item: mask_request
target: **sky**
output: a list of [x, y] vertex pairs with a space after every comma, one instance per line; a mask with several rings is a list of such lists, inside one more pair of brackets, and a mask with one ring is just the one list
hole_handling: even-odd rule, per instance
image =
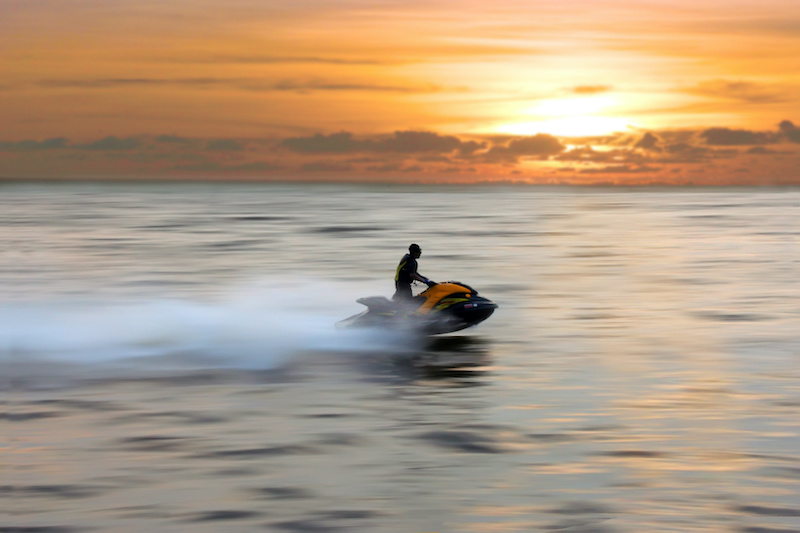
[[488, 183], [662, 185], [800, 185], [800, 0], [495, 0], [491, 2], [444, 0], [225, 0], [0, 0], [0, 178], [63, 178], [348, 181], [415, 183]]

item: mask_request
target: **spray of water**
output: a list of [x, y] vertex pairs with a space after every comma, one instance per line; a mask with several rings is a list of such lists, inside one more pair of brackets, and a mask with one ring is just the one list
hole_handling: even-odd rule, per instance
[[[260, 280], [232, 290], [223, 297], [210, 301], [165, 299], [144, 301], [97, 301], [6, 304], [0, 306], [0, 374], [10, 374], [12, 369], [26, 368], [26, 372], [45, 372], [48, 365], [70, 365], [91, 369], [116, 367], [137, 368], [195, 368], [269, 369], [277, 367], [301, 352], [353, 352], [402, 350], [403, 340], [385, 331], [365, 330], [339, 330], [334, 327], [336, 321], [361, 310], [353, 300], [371, 289], [362, 285], [302, 280]], [[377, 287], [372, 292], [381, 293]]]

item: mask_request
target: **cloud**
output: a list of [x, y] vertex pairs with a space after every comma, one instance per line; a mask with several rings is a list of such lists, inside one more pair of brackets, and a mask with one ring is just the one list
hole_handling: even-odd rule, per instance
[[364, 147], [363, 143], [353, 139], [352, 133], [346, 132], [341, 132], [328, 135], [318, 133], [310, 137], [304, 137], [288, 138], [281, 141], [279, 145], [294, 152], [307, 153], [345, 153], [359, 151]]
[[384, 165], [370, 166], [365, 169], [369, 171], [380, 172], [396, 172], [401, 170], [401, 164], [394, 164], [390, 163]]
[[795, 127], [794, 123], [788, 120], [783, 120], [779, 125], [779, 131], [785, 138], [794, 143], [800, 143], [800, 128]]
[[231, 167], [232, 169], [242, 171], [270, 171], [283, 169], [285, 167], [283, 165], [262, 161], [257, 161], [255, 162], [247, 163]]
[[611, 91], [613, 87], [605, 85], [582, 85], [571, 88], [571, 92], [577, 94], [584, 95], [597, 94]]
[[301, 93], [320, 91], [350, 91], [392, 93], [423, 94], [441, 92], [442, 88], [431, 84], [418, 86], [404, 85], [388, 85], [320, 80], [315, 79], [270, 81], [262, 78], [225, 78], [203, 77], [186, 77], [182, 78], [106, 78], [84, 79], [50, 79], [40, 80], [37, 85], [44, 88], [61, 89], [104, 89], [140, 87], [178, 86], [202, 88], [216, 86], [226, 86], [253, 92], [277, 92], [293, 91]]
[[207, 172], [215, 172], [220, 171], [224, 168], [219, 163], [213, 162], [207, 162], [203, 163], [197, 163], [174, 166], [172, 170], [180, 171], [193, 172], [198, 172], [202, 173]]
[[708, 145], [725, 146], [754, 145], [768, 143], [772, 141], [773, 135], [769, 133], [746, 130], [723, 128], [718, 127], [716, 128], [710, 128], [700, 133], [700, 137], [704, 138]]
[[143, 147], [143, 144], [141, 140], [137, 138], [120, 138], [113, 136], [109, 136], [94, 142], [84, 144], [72, 145], [71, 148], [82, 150], [112, 151], [135, 150]]
[[336, 65], [361, 65], [370, 66], [393, 65], [399, 63], [395, 61], [388, 61], [375, 59], [327, 57], [317, 56], [274, 56], [255, 54], [250, 55], [220, 55], [208, 57], [184, 58], [175, 58], [168, 61], [173, 62], [200, 64], [217, 64], [221, 63], [236, 64], [313, 64]]
[[239, 141], [232, 139], [216, 139], [208, 142], [206, 146], [206, 150], [211, 151], [240, 151], [244, 149], [244, 144]]
[[630, 162], [637, 162], [644, 159], [641, 155], [629, 149], [596, 150], [591, 146], [578, 147], [560, 154], [554, 158], [558, 161], [583, 162], [588, 163], [617, 162], [627, 161]]
[[52, 138], [41, 141], [27, 140], [15, 142], [0, 142], [0, 151], [14, 152], [19, 151], [28, 151], [51, 150], [67, 148], [67, 139], [62, 137]]
[[653, 160], [660, 163], [681, 164], [679, 163], [695, 164], [702, 163], [714, 160], [733, 158], [740, 155], [742, 152], [736, 148], [715, 149], [704, 145], [698, 145], [682, 142], [665, 144], [661, 157], [660, 156]]
[[579, 170], [578, 172], [584, 174], [594, 174], [617, 173], [615, 174], [624, 173], [643, 173], [656, 172], [662, 169], [655, 167], [643, 166], [619, 165], [613, 165], [597, 168], [588, 168]]
[[189, 85], [204, 86], [224, 83], [234, 81], [215, 78], [96, 78], [94, 79], [50, 79], [40, 80], [37, 84], [41, 87], [63, 89], [98, 89], [122, 87], [160, 86], [163, 85]]
[[453, 174], [467, 172], [472, 173], [476, 172], [476, 169], [472, 167], [447, 167], [438, 170], [439, 173], [448, 174]]
[[685, 90], [686, 93], [702, 96], [731, 99], [753, 104], [768, 103], [778, 103], [792, 100], [793, 95], [791, 91], [781, 86], [760, 84], [744, 81], [713, 80], [703, 82], [694, 87]]
[[211, 172], [258, 172], [278, 170], [285, 168], [281, 165], [269, 162], [259, 161], [235, 165], [224, 165], [217, 162], [210, 162], [183, 165], [172, 167], [173, 170], [204, 173]]
[[195, 143], [194, 139], [180, 137], [175, 135], [160, 135], [155, 137], [155, 141], [160, 143], [171, 144], [178, 144], [183, 145]]
[[348, 172], [353, 170], [352, 165], [335, 162], [318, 161], [316, 162], [308, 163], [301, 166], [300, 170], [308, 172]]
[[472, 141], [462, 142], [462, 143], [458, 150], [460, 155], [465, 157], [473, 154], [478, 151], [483, 150], [487, 147], [487, 143], [483, 142]]
[[424, 131], [395, 131], [392, 137], [362, 140], [355, 140], [351, 132], [342, 132], [326, 135], [318, 133], [309, 137], [288, 138], [281, 141], [279, 145], [294, 152], [307, 153], [351, 153], [355, 152], [398, 153], [404, 154], [415, 153], [450, 153], [458, 150], [461, 154], [470, 154], [485, 147], [485, 143], [478, 143], [474, 141], [465, 142], [454, 136], [444, 136], [436, 133]]
[[772, 155], [782, 153], [782, 152], [777, 151], [767, 148], [763, 146], [754, 146], [746, 151], [747, 154], [758, 155]]
[[566, 146], [554, 136], [547, 134], [538, 134], [533, 136], [512, 139], [505, 145], [496, 145], [491, 148], [486, 155], [486, 158], [491, 161], [515, 161], [520, 157], [533, 156], [546, 157], [558, 154], [565, 150]]
[[[280, 168], [287, 172], [280, 176], [302, 176], [301, 172], [340, 175], [372, 174], [375, 179], [409, 173], [423, 173], [427, 176], [461, 173], [505, 173], [537, 167], [552, 176], [557, 171], [571, 172], [574, 179], [596, 182], [607, 179], [644, 180], [657, 173], [666, 175], [676, 167], [700, 169], [709, 163], [710, 173], [716, 175], [750, 162], [752, 175], [764, 174], [767, 168], [790, 167], [794, 160], [786, 155], [794, 152], [785, 143], [800, 143], [800, 129], [792, 121], [785, 120], [769, 131], [717, 127], [704, 129], [632, 131], [612, 137], [596, 138], [590, 143], [572, 148], [573, 140], [542, 134], [527, 136], [458, 136], [418, 130], [400, 130], [384, 135], [362, 135], [345, 131], [288, 138], [221, 138], [186, 137], [170, 134], [124, 137], [110, 136], [73, 145], [65, 138], [0, 142], [0, 152], [19, 152], [6, 157], [15, 164], [31, 164], [44, 156], [79, 168], [103, 165], [112, 172], [116, 170], [185, 174], [198, 173], [198, 177], [239, 173], [250, 178], [262, 173], [265, 180]], [[256, 150], [273, 161], [253, 161], [247, 154], [257, 157]]]
[[547, 134], [536, 134], [538, 135], [511, 140], [505, 148], [510, 153], [521, 156], [532, 155], [552, 155], [562, 152], [566, 147], [554, 136]]
[[713, 151], [709, 148], [701, 146], [696, 146], [688, 143], [681, 142], [668, 144], [664, 147], [664, 151], [667, 155], [661, 160], [666, 162], [681, 163], [698, 163], [706, 160]]
[[348, 83], [313, 80], [284, 80], [270, 86], [268, 90], [281, 91], [295, 91], [300, 92], [323, 91], [363, 91], [374, 92], [407, 93], [411, 94], [440, 92], [441, 88], [435, 85], [417, 86], [387, 85], [383, 85], [359, 83]]
[[432, 132], [422, 131], [396, 131], [393, 138], [386, 139], [381, 144], [385, 151], [401, 153], [423, 153], [428, 152], [447, 153], [463, 148], [469, 151], [472, 147], [471, 143], [468, 149], [465, 144], [459, 139], [453, 136], [443, 136]]
[[650, 132], [648, 132], [633, 146], [636, 148], [641, 148], [645, 150], [652, 151], [661, 151], [660, 142], [661, 142], [659, 138]]
[[424, 155], [416, 158], [418, 162], [445, 163], [451, 164], [453, 162], [448, 156], [439, 155], [433, 154], [435, 155]]

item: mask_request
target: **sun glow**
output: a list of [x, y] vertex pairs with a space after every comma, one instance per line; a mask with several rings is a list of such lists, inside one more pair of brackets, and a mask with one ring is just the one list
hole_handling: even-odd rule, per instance
[[558, 136], [575, 137], [603, 135], [625, 130], [631, 125], [630, 121], [622, 117], [608, 116], [608, 111], [617, 105], [616, 99], [608, 96], [593, 96], [544, 100], [520, 114], [533, 119], [523, 121], [503, 124], [496, 127], [495, 132], [519, 135], [533, 135], [539, 133], [544, 133]]
[[585, 117], [570, 117], [541, 121], [506, 124], [497, 127], [495, 131], [499, 133], [518, 135], [533, 135], [541, 133], [564, 137], [582, 137], [606, 135], [627, 130], [631, 123], [625, 119], [609, 117], [597, 117], [587, 116]]

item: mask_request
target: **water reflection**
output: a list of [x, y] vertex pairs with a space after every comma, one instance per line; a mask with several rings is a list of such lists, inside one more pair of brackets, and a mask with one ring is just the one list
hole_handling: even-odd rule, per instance
[[362, 367], [368, 377], [379, 378], [399, 383], [414, 384], [422, 384], [427, 381], [440, 386], [480, 386], [488, 375], [492, 364], [490, 341], [478, 336], [459, 335], [455, 336], [433, 337], [416, 340], [417, 348], [393, 354], [374, 354], [362, 358]]

